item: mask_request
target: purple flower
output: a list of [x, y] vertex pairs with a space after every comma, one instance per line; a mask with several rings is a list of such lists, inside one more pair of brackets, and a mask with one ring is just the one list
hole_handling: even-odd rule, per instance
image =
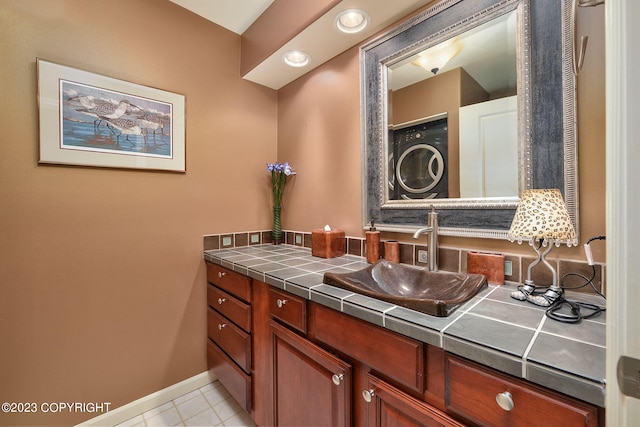
[[287, 162], [282, 166], [284, 166], [283, 171], [287, 176], [295, 174], [295, 173], [292, 169], [288, 162]]
[[273, 164], [267, 162], [267, 168], [268, 172], [271, 172], [272, 178], [273, 191], [274, 199], [274, 205], [279, 206], [282, 204], [282, 197], [286, 180], [288, 176], [296, 174], [291, 167], [288, 162], [282, 163], [277, 162]]

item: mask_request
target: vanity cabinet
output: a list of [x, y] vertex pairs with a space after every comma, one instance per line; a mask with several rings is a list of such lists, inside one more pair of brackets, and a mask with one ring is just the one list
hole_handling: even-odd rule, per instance
[[251, 282], [249, 278], [220, 266], [207, 263], [207, 330], [208, 334], [207, 351], [208, 366], [229, 392], [244, 409], [251, 413], [252, 409], [252, 337]]
[[595, 427], [604, 425], [604, 409], [555, 392], [448, 353], [441, 349], [346, 314], [208, 262], [208, 359], [210, 368], [229, 392], [260, 426], [281, 425], [312, 426], [460, 426], [464, 425], [517, 427], [554, 425]]

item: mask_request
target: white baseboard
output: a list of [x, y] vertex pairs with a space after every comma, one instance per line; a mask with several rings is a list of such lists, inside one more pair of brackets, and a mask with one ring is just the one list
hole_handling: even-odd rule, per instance
[[216, 378], [212, 371], [206, 371], [197, 375], [141, 398], [79, 424], [78, 426], [113, 426], [121, 423], [149, 410], [153, 409], [174, 399], [206, 385], [216, 380]]

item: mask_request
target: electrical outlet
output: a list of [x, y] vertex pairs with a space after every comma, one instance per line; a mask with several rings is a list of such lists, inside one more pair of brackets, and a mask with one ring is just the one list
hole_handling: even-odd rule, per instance
[[510, 276], [513, 274], [512, 269], [512, 261], [506, 260], [505, 259], [504, 266], [504, 275], [506, 276]]
[[428, 263], [428, 251], [426, 250], [418, 250], [418, 262], [423, 263]]

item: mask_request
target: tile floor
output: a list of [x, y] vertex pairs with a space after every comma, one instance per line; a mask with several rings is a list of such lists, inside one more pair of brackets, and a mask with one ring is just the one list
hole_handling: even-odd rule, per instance
[[209, 384], [135, 417], [118, 425], [117, 427], [196, 426], [208, 426], [212, 427], [219, 426], [253, 427], [257, 426], [248, 415], [229, 394], [219, 382], [219, 380]]

